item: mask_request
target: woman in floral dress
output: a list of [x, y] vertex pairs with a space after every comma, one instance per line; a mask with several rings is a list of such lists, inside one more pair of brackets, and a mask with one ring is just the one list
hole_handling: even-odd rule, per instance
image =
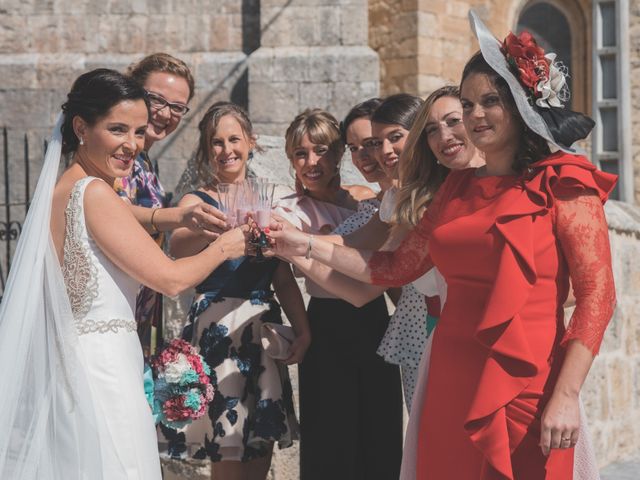
[[[311, 340], [302, 296], [288, 264], [275, 259], [259, 261], [254, 257], [246, 256], [223, 264], [198, 285], [183, 336], [200, 347], [200, 352], [211, 368], [211, 380], [216, 393], [207, 415], [189, 425], [184, 433], [167, 434], [170, 438], [170, 453], [177, 454], [187, 446], [191, 456], [212, 461], [212, 478], [230, 480], [264, 480], [269, 469], [274, 442], [281, 448], [289, 447], [297, 437], [298, 427], [293, 407], [292, 390], [286, 365], [299, 362], [304, 356]], [[257, 142], [249, 117], [242, 108], [227, 102], [218, 102], [211, 106], [200, 123], [200, 140], [196, 160], [202, 187], [185, 195], [178, 204], [181, 208], [205, 203], [217, 208], [219, 183], [237, 183], [246, 180], [248, 159]], [[279, 300], [292, 325], [296, 336], [289, 350], [289, 357], [282, 362], [269, 357], [261, 345], [261, 327], [265, 324], [282, 324]], [[171, 236], [171, 253], [177, 257], [189, 256], [207, 246], [210, 240], [203, 232], [179, 227]]]

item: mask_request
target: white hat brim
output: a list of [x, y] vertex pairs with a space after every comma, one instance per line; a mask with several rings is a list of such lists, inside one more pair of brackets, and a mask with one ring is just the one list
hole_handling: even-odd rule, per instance
[[565, 147], [558, 144], [553, 137], [546, 123], [538, 112], [533, 108], [525, 91], [520, 82], [513, 73], [501, 49], [501, 42], [492, 34], [481, 20], [475, 11], [470, 10], [468, 15], [471, 27], [478, 41], [482, 55], [491, 68], [506, 81], [514, 99], [518, 110], [527, 127], [547, 141], [552, 151], [562, 150], [568, 153], [576, 153], [579, 149]]

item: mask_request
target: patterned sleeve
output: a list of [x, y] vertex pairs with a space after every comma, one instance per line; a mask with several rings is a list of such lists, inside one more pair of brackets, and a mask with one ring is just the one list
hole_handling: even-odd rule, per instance
[[611, 255], [607, 225], [602, 204], [597, 194], [582, 194], [556, 199], [556, 227], [558, 238], [568, 265], [576, 300], [576, 306], [562, 343], [577, 339], [590, 349], [594, 355], [598, 353], [602, 338], [615, 308], [616, 296], [611, 263]]
[[445, 191], [445, 184], [438, 191], [430, 205], [423, 215], [419, 223], [410, 231], [401, 244], [395, 251], [388, 252], [380, 251], [374, 253], [369, 261], [369, 267], [371, 271], [371, 280], [373, 284], [394, 287], [398, 287], [406, 285], [420, 277], [434, 266], [428, 251], [428, 241], [435, 222], [440, 214], [441, 207], [444, 203]]
[[129, 202], [134, 203], [136, 196], [136, 191], [135, 182], [133, 182], [131, 177], [123, 177], [119, 178], [116, 178], [114, 184], [114, 189], [118, 195], [124, 199], [129, 200]]

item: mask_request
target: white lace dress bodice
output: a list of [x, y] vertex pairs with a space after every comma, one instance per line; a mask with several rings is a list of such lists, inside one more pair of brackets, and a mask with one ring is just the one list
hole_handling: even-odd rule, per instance
[[108, 259], [89, 235], [85, 224], [83, 202], [84, 192], [93, 177], [87, 177], [76, 183], [72, 191], [69, 203], [65, 211], [66, 226], [64, 250], [63, 274], [78, 334], [114, 332], [121, 330], [136, 332], [136, 324], [134, 315], [136, 295], [140, 284], [124, 272]]
[[84, 194], [87, 186], [97, 178], [85, 177], [74, 184], [65, 213], [66, 225], [62, 271], [78, 335], [79, 356], [85, 367], [98, 422], [97, 427], [104, 480], [159, 480], [161, 476], [154, 421], [144, 393], [143, 378], [143, 355], [137, 333], [134, 314], [135, 300], [139, 284], [119, 268], [105, 256], [87, 230], [84, 211]]

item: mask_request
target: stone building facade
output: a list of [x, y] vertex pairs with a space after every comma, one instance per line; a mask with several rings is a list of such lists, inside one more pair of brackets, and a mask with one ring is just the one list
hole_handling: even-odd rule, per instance
[[[9, 169], [13, 179], [25, 172], [21, 159], [24, 134], [28, 137], [32, 186], [36, 180], [42, 159], [42, 140], [47, 136], [72, 81], [84, 71], [101, 66], [121, 69], [146, 54], [164, 50], [185, 60], [193, 69], [197, 87], [191, 110], [174, 136], [150, 152], [159, 160], [162, 180], [169, 190], [175, 190], [188, 162], [194, 150], [198, 120], [213, 101], [229, 99], [247, 107], [268, 153], [255, 159], [256, 169], [284, 184], [291, 181], [281, 143], [285, 128], [297, 113], [308, 107], [324, 107], [341, 119], [352, 104], [372, 96], [404, 91], [425, 96], [444, 83], [458, 83], [465, 62], [477, 48], [467, 23], [468, 8], [475, 8], [495, 34], [502, 38], [508, 31], [526, 27], [542, 37], [545, 45], [561, 53], [571, 72], [572, 108], [592, 114], [599, 122], [592, 159], [605, 168], [619, 171], [623, 183], [617, 194], [622, 201], [607, 205], [618, 292], [618, 307], [601, 352], [586, 383], [583, 394], [600, 465], [640, 455], [640, 327], [636, 320], [640, 315], [640, 213], [635, 205], [640, 198], [640, 0], [123, 0], [1, 0], [0, 5], [0, 127], [8, 126]], [[275, 480], [296, 478], [296, 449], [277, 452], [272, 475]], [[11, 202], [24, 201], [23, 188], [11, 188]], [[0, 198], [4, 198], [4, 184], [0, 181]], [[206, 465], [198, 467], [206, 479]]]

